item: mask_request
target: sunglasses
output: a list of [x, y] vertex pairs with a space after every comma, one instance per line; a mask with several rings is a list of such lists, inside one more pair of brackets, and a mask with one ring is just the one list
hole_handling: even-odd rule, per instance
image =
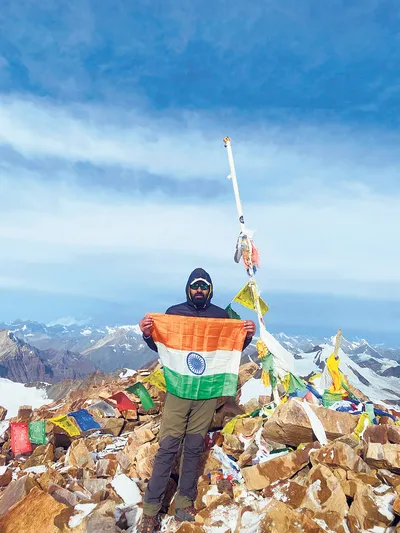
[[199, 288], [202, 290], [207, 290], [209, 289], [209, 285], [203, 282], [196, 282], [192, 284], [191, 283], [190, 288], [193, 290], [198, 290]]

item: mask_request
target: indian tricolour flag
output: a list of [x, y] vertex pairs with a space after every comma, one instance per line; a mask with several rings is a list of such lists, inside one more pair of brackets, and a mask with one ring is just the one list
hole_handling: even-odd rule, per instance
[[163, 366], [166, 383], [167, 391], [179, 397], [196, 400], [213, 398], [223, 396], [235, 396], [237, 391], [238, 374], [239, 370], [241, 355], [246, 334], [243, 321], [231, 319], [196, 318], [172, 315], [152, 314], [154, 321], [154, 329], [152, 336], [158, 348], [158, 352]]

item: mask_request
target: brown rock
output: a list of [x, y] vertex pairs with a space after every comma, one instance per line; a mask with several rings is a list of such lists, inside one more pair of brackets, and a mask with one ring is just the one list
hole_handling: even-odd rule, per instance
[[0, 531], [3, 533], [15, 533], [19, 532], [28, 533], [56, 533], [57, 529], [54, 523], [56, 519], [66, 508], [66, 506], [58, 502], [48, 494], [35, 487], [31, 490], [29, 494], [12, 508], [0, 520]]
[[276, 500], [281, 501], [290, 506], [291, 508], [296, 509], [300, 507], [303, 500], [306, 494], [307, 488], [291, 480], [284, 481], [278, 481], [270, 485], [264, 489], [263, 493], [264, 497], [268, 498], [272, 498]]
[[107, 459], [99, 459], [96, 465], [96, 476], [101, 478], [114, 477], [116, 473], [118, 466], [118, 462], [117, 460]]
[[369, 443], [365, 455], [365, 460], [369, 465], [379, 469], [386, 469], [396, 473], [400, 473], [400, 444], [391, 444]]
[[84, 480], [83, 483], [84, 488], [93, 496], [102, 491], [106, 489], [108, 483], [112, 481], [111, 480], [110, 478], [109, 480], [105, 479], [90, 478]]
[[254, 442], [253, 441], [239, 457], [237, 461], [238, 466], [241, 468], [252, 464], [252, 459], [256, 456], [258, 449], [258, 445]]
[[202, 533], [205, 531], [201, 525], [195, 523], [185, 522], [186, 523], [182, 523], [176, 531], [176, 533]]
[[217, 488], [219, 493], [222, 494], [226, 494], [231, 498], [233, 499], [233, 488], [231, 482], [227, 479], [220, 479], [218, 480], [217, 481]]
[[47, 491], [50, 485], [57, 485], [61, 487], [65, 487], [66, 482], [64, 478], [58, 471], [53, 468], [48, 468], [37, 480], [42, 490]]
[[311, 469], [309, 476], [309, 485], [307, 489], [306, 495], [301, 506], [305, 509], [309, 509], [312, 513], [313, 518], [325, 521], [333, 531], [340, 533], [343, 528], [342, 523], [348, 512], [348, 507], [346, 495], [342, 489], [340, 481], [335, 476], [325, 465], [317, 465]]
[[400, 515], [400, 498], [398, 495], [392, 505], [393, 512], [398, 515]]
[[0, 487], [4, 487], [8, 485], [11, 482], [12, 478], [12, 472], [10, 468], [4, 467], [0, 467]]
[[369, 425], [365, 431], [363, 437], [364, 442], [369, 443], [379, 443], [384, 444], [388, 442], [388, 426], [384, 425]]
[[245, 413], [244, 409], [238, 405], [233, 397], [225, 397], [218, 400], [218, 409], [214, 415], [213, 420], [211, 426], [213, 430], [222, 428], [226, 422], [232, 419], [237, 416]]
[[214, 457], [212, 449], [208, 451], [204, 452], [201, 459], [199, 469], [200, 474], [207, 475], [220, 469], [221, 469], [221, 463]]
[[346, 476], [348, 480], [354, 480], [362, 482], [362, 483], [371, 485], [373, 487], [377, 487], [381, 485], [381, 481], [373, 471], [372, 470], [370, 474], [367, 474], [360, 472], [347, 471]]
[[95, 466], [94, 461], [87, 448], [84, 439], [78, 439], [80, 440], [73, 441], [68, 451], [66, 459], [66, 465], [75, 466], [81, 468], [94, 469]]
[[348, 515], [348, 523], [351, 533], [360, 533], [366, 530], [372, 530], [375, 526], [385, 528], [393, 523], [395, 516], [389, 509], [388, 503], [388, 499], [383, 500], [384, 497], [376, 495], [371, 487], [367, 485], [362, 485], [356, 493]]
[[8, 485], [3, 494], [0, 500], [0, 516], [1, 516], [8, 512], [11, 507], [20, 501], [35, 487], [37, 487], [37, 484], [34, 479], [33, 475], [29, 474], [15, 480], [14, 480]]
[[277, 481], [290, 478], [309, 463], [309, 457], [310, 451], [319, 444], [315, 443], [306, 447], [305, 449], [295, 451], [255, 466], [245, 468], [241, 470], [243, 476], [248, 490], [260, 490]]
[[22, 422], [25, 421], [31, 421], [33, 416], [33, 412], [32, 407], [27, 405], [22, 405], [24, 406], [20, 406], [18, 412], [17, 419]]
[[231, 455], [237, 460], [242, 453], [243, 449], [244, 449], [244, 445], [239, 439], [236, 435], [230, 434], [225, 434], [222, 449], [227, 455]]
[[128, 455], [122, 451], [119, 451], [117, 455], [117, 460], [122, 469], [126, 471], [128, 470], [131, 464], [131, 461]]
[[389, 471], [389, 470], [382, 469], [377, 471], [377, 477], [385, 483], [395, 488], [400, 488], [400, 475], [395, 474]]
[[260, 525], [260, 533], [323, 533], [324, 531], [321, 527], [305, 514], [294, 510], [282, 502], [278, 501], [272, 501]]
[[219, 505], [227, 505], [232, 502], [230, 498], [227, 494], [223, 494], [217, 499], [208, 507], [202, 510], [197, 514], [195, 518], [196, 522], [202, 524], [206, 522], [210, 517], [210, 515], [214, 509], [215, 510]]
[[387, 428], [388, 438], [391, 443], [396, 444], [400, 444], [400, 427], [398, 426], [388, 426]]
[[0, 467], [3, 466], [5, 466], [7, 463], [7, 456], [4, 454], [0, 454]]
[[240, 366], [238, 377], [238, 386], [241, 387], [248, 381], [257, 373], [259, 369], [259, 365], [253, 362], [249, 362], [244, 364]]
[[54, 449], [53, 444], [50, 443], [46, 445], [41, 445], [36, 448], [35, 449], [29, 459], [25, 462], [21, 464], [20, 468], [23, 470], [32, 467], [41, 465], [45, 465], [49, 463], [54, 461]]
[[197, 497], [195, 501], [194, 505], [197, 511], [203, 510], [206, 506], [206, 505], [204, 501], [204, 497], [207, 493], [210, 490], [211, 486], [208, 482], [203, 482], [198, 485], [197, 490]]
[[340, 441], [334, 441], [311, 454], [311, 461], [313, 465], [318, 464], [322, 464], [331, 467], [340, 467], [345, 470], [350, 470], [358, 472], [370, 473], [370, 469], [366, 463], [361, 458], [354, 449]]
[[134, 421], [138, 419], [138, 414], [137, 410], [125, 410], [121, 412], [124, 419], [130, 421]]
[[7, 413], [7, 409], [3, 408], [5, 407], [0, 406], [0, 421], [4, 421], [6, 417]]
[[[263, 434], [264, 438], [271, 439], [284, 444], [296, 446], [302, 443], [306, 443], [314, 441], [314, 436], [310, 422], [306, 414], [299, 401], [292, 399], [278, 406], [273, 414], [264, 425]], [[353, 432], [358, 422], [359, 417], [348, 413], [338, 412], [319, 406], [310, 405], [311, 409], [313, 410], [321, 422], [325, 430], [328, 439], [333, 440], [339, 437]]]
[[103, 418], [99, 420], [103, 433], [110, 433], [115, 436], [119, 436], [121, 432], [125, 422], [123, 418]]
[[134, 442], [135, 440], [136, 445], [141, 445], [151, 441], [155, 439], [155, 436], [151, 429], [151, 426], [145, 425], [147, 426], [142, 426], [135, 428], [132, 438]]
[[48, 489], [48, 493], [58, 502], [70, 507], [73, 507], [79, 503], [79, 500], [76, 494], [60, 486], [56, 485], [50, 485]]
[[245, 403], [243, 407], [246, 413], [251, 413], [258, 410], [261, 406], [261, 404], [258, 398], [254, 398]]
[[247, 418], [239, 419], [236, 423], [234, 431], [234, 435], [242, 435], [245, 437], [251, 437], [261, 428], [263, 420], [262, 417], [256, 417], [252, 418]]
[[118, 533], [122, 530], [115, 524], [115, 518], [110, 516], [105, 516], [100, 513], [95, 511], [89, 517], [86, 524], [86, 533]]

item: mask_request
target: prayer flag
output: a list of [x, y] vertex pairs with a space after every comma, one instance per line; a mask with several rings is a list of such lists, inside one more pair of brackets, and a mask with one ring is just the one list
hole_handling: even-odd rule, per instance
[[81, 430], [82, 431], [87, 431], [93, 429], [100, 429], [101, 427], [99, 423], [95, 421], [92, 415], [85, 409], [81, 409], [77, 411], [69, 413], [69, 416], [73, 417]]
[[11, 446], [13, 454], [16, 455], [32, 452], [32, 446], [29, 440], [28, 429], [28, 422], [10, 422], [11, 430]]
[[59, 416], [49, 419], [49, 421], [58, 426], [65, 431], [68, 435], [73, 436], [78, 436], [80, 435], [80, 431], [72, 419], [71, 419], [66, 415], [59, 415]]
[[41, 420], [39, 421], [29, 422], [28, 429], [29, 435], [29, 439], [31, 443], [43, 445], [43, 444], [47, 444], [46, 431], [46, 420]]

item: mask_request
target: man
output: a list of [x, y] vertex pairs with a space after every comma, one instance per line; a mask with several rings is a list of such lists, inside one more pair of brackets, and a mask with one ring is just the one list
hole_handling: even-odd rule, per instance
[[[197, 473], [198, 465], [204, 444], [204, 438], [208, 430], [216, 408], [217, 398], [202, 400], [191, 400], [178, 397], [168, 393], [165, 402], [159, 437], [160, 447], [155, 459], [152, 476], [148, 484], [143, 506], [144, 516], [138, 533], [152, 533], [157, 530], [159, 523], [158, 516], [169, 479], [173, 461], [184, 438], [183, 455], [181, 461], [178, 490], [175, 500], [176, 507], [175, 516], [178, 521], [193, 521], [196, 513], [193, 504], [196, 497], [197, 485]], [[186, 302], [170, 307], [165, 314], [193, 317], [216, 318], [229, 318], [228, 313], [223, 309], [212, 304], [213, 288], [211, 277], [204, 269], [197, 268], [190, 274], [186, 287]], [[145, 341], [152, 350], [157, 351], [157, 346], [152, 338], [152, 334], [154, 326], [152, 317], [145, 317], [140, 322], [140, 327]], [[244, 326], [247, 333], [243, 348], [249, 345], [256, 330], [256, 324], [252, 321], [245, 321]]]

